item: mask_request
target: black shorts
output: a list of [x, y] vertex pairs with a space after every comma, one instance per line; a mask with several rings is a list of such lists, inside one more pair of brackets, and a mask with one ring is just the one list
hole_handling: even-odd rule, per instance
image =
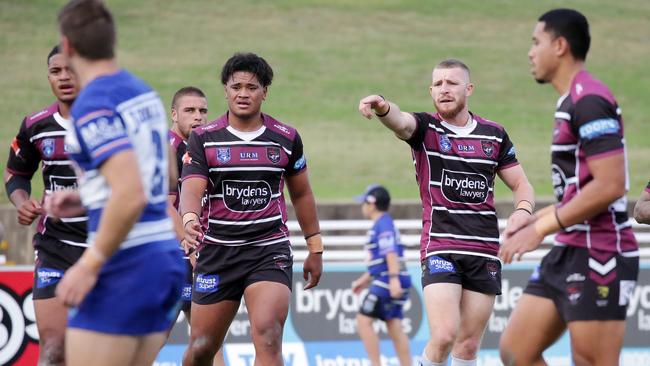
[[617, 253], [605, 252], [570, 246], [554, 246], [544, 258], [538, 268], [534, 271], [524, 292], [528, 294], [539, 296], [550, 299], [554, 302], [564, 322], [587, 320], [624, 320], [626, 316], [626, 309], [635, 286], [639, 270], [639, 257], [625, 257]]
[[501, 264], [499, 260], [487, 257], [467, 254], [445, 253], [436, 254], [428, 256], [422, 263], [422, 288], [434, 283], [453, 283], [461, 285], [463, 289], [491, 295], [501, 295]]
[[197, 254], [197, 262], [194, 275], [194, 284], [192, 294], [192, 301], [199, 304], [213, 304], [225, 300], [240, 301], [246, 287], [257, 282], [264, 281], [279, 282], [292, 289], [293, 259], [289, 242], [282, 243], [265, 246], [238, 246], [204, 245]]
[[80, 258], [86, 248], [84, 247], [69, 245], [49, 236], [37, 233], [34, 237], [35, 259], [34, 281], [33, 288], [33, 300], [46, 299], [55, 297], [56, 284], [60, 281], [66, 271]]
[[[184, 256], [184, 260], [186, 268], [186, 274], [185, 281], [183, 286], [181, 298], [182, 300], [181, 310], [185, 312], [190, 311], [191, 307], [192, 294], [193, 274], [193, 268], [190, 261], [188, 257]], [[195, 255], [193, 253], [189, 255]]]

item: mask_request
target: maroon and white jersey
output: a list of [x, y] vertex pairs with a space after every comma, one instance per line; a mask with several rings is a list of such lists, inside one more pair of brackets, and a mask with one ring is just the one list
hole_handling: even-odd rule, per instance
[[[42, 175], [45, 192], [43, 199], [57, 190], [77, 188], [77, 178], [71, 162], [68, 157], [64, 141], [67, 131], [72, 128], [72, 123], [59, 114], [58, 103], [54, 103], [48, 107], [24, 118], [20, 126], [19, 132], [12, 141], [6, 168], [11, 174], [31, 180], [38, 167], [42, 162]], [[49, 236], [69, 245], [86, 246], [86, 231], [87, 217], [83, 216], [54, 220], [43, 214], [39, 219], [37, 229], [39, 233]]]
[[[555, 195], [560, 207], [573, 199], [593, 178], [586, 163], [590, 160], [618, 154], [626, 154], [621, 111], [613, 95], [602, 82], [593, 78], [588, 72], [583, 70], [578, 73], [572, 82], [570, 91], [558, 99], [551, 149], [551, 168]], [[556, 235], [556, 244], [598, 249], [602, 251], [622, 253], [626, 252], [630, 255], [638, 255], [638, 246], [631, 228], [631, 224], [627, 214], [627, 198], [623, 196], [592, 218], [570, 227]], [[626, 162], [626, 189], [628, 188], [627, 167]]]
[[421, 260], [432, 254], [441, 253], [456, 253], [496, 257], [499, 247], [499, 231], [493, 196], [494, 179], [498, 171], [519, 164], [516, 158], [514, 147], [503, 127], [496, 123], [472, 114], [472, 118], [467, 126], [460, 128], [446, 123], [438, 114], [422, 113], [415, 113], [416, 129], [412, 137], [407, 142], [411, 145], [423, 209], [423, 225], [420, 250]]
[[188, 144], [188, 155], [183, 164], [182, 181], [194, 177], [208, 179], [208, 228], [204, 236], [204, 243], [233, 246], [250, 245], [267, 245], [284, 242], [288, 243], [289, 232], [285, 224], [287, 217], [283, 193], [285, 176], [300, 174], [306, 170], [306, 162], [300, 137], [295, 129], [262, 113], [263, 125], [257, 132], [239, 132], [228, 124], [228, 113], [207, 125], [194, 129], [190, 136]]
[[172, 130], [169, 130], [168, 135], [169, 142], [175, 157], [177, 164], [178, 170], [177, 170], [179, 177], [176, 191], [170, 191], [169, 195], [175, 196], [174, 206], [177, 210], [179, 204], [181, 185], [181, 176], [183, 164], [183, 157], [186, 153], [187, 149], [187, 145], [186, 141]]

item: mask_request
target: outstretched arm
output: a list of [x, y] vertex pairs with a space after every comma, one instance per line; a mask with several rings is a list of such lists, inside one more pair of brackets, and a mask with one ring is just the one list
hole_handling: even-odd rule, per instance
[[381, 95], [371, 95], [362, 99], [359, 104], [359, 112], [366, 118], [371, 119], [374, 111], [374, 113], [385, 126], [394, 132], [397, 137], [403, 140], [408, 140], [412, 136], [416, 129], [416, 120], [412, 114], [401, 111], [397, 105], [388, 101]]

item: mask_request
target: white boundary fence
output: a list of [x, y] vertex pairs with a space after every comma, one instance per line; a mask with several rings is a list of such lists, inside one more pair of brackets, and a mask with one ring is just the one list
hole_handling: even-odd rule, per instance
[[[366, 231], [370, 229], [372, 225], [371, 220], [321, 220], [320, 224], [325, 250], [323, 259], [327, 262], [361, 262], [367, 257], [363, 246], [367, 241]], [[405, 255], [408, 261], [419, 261], [419, 253], [420, 231], [422, 227], [420, 220], [395, 220], [396, 227], [400, 230], [402, 243], [407, 247]], [[650, 226], [641, 224], [632, 219], [632, 227], [640, 247], [640, 255], [642, 260], [650, 260]], [[303, 238], [297, 221], [288, 221], [287, 225], [291, 233], [291, 241], [294, 251], [294, 260], [304, 260], [307, 254], [306, 243]], [[554, 235], [546, 236], [539, 249], [524, 255], [522, 261], [527, 262], [537, 262], [549, 251], [552, 245]], [[498, 219], [499, 230], [503, 231], [506, 224], [506, 219]]]

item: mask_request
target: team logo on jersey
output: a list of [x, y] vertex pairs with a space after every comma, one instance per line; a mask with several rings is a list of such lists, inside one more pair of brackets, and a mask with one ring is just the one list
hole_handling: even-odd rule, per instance
[[44, 156], [49, 158], [53, 156], [54, 155], [55, 145], [55, 140], [53, 139], [44, 139], [41, 144], [41, 149]]
[[252, 212], [261, 211], [265, 209], [269, 206], [272, 196], [271, 186], [266, 181], [242, 180], [224, 180], [222, 183], [222, 188], [224, 203], [229, 210], [236, 212]]
[[494, 153], [494, 144], [492, 141], [488, 140], [481, 140], [481, 147], [484, 153], [487, 157], [492, 157]]
[[217, 152], [216, 154], [218, 162], [222, 164], [228, 163], [231, 159], [231, 148], [227, 147], [223, 148], [217, 148]]
[[275, 164], [279, 163], [279, 162], [281, 158], [280, 148], [278, 147], [267, 147], [266, 150], [267, 157], [269, 161]]
[[441, 188], [443, 195], [448, 201], [452, 202], [468, 204], [480, 204], [485, 202], [488, 198], [489, 188], [488, 180], [484, 175], [473, 173], [454, 171], [443, 169], [441, 180]]
[[452, 147], [451, 141], [449, 139], [446, 135], [442, 135], [439, 137], [439, 141], [440, 149], [442, 152], [447, 152], [451, 151]]

